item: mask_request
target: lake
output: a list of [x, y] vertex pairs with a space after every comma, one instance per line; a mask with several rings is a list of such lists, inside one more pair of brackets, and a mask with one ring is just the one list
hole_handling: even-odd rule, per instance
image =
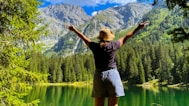
[[[164, 87], [156, 88], [151, 89], [151, 90], [140, 87], [130, 86], [129, 87], [125, 87], [125, 91], [126, 95], [122, 97], [120, 97], [119, 102], [119, 106], [189, 106], [189, 90], [187, 89], [173, 89]], [[81, 87], [65, 86], [35, 86], [28, 96], [25, 98], [26, 102], [29, 102], [33, 100], [40, 99], [40, 101], [39, 106], [93, 106], [93, 98], [91, 97], [92, 87], [90, 86]]]

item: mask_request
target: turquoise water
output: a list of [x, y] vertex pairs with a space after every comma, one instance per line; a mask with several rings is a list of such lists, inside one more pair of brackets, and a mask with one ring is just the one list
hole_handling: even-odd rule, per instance
[[[125, 91], [126, 95], [122, 97], [120, 97], [119, 102], [119, 106], [189, 106], [189, 90], [187, 89], [179, 89], [159, 88], [155, 88], [150, 90], [139, 87], [125, 87]], [[93, 99], [91, 96], [92, 89], [90, 86], [86, 87], [80, 87], [60, 86], [35, 86], [34, 88], [26, 98], [25, 97], [26, 102], [29, 102], [33, 100], [40, 99], [40, 101], [39, 106], [93, 106]]]

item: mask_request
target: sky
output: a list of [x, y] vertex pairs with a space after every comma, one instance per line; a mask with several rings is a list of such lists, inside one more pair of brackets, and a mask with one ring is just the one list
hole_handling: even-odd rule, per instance
[[39, 7], [42, 8], [48, 6], [52, 4], [60, 4], [58, 3], [68, 4], [77, 5], [82, 7], [88, 15], [92, 16], [96, 14], [98, 11], [107, 9], [107, 8], [111, 7], [124, 5], [128, 3], [137, 2], [139, 1], [147, 3], [151, 3], [154, 1], [152, 0], [40, 0], [38, 1], [43, 1], [43, 4]]

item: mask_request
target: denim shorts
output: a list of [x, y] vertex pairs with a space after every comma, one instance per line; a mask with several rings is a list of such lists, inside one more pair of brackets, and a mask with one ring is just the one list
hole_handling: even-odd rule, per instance
[[125, 95], [123, 86], [121, 80], [119, 73], [116, 68], [115, 69], [105, 70], [107, 71], [102, 71], [98, 69], [96, 70], [94, 75], [93, 86], [92, 97], [118, 97], [123, 96]]

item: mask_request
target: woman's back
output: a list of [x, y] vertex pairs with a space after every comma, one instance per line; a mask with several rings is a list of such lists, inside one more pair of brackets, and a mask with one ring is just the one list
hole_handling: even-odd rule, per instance
[[89, 43], [89, 47], [92, 51], [94, 56], [96, 68], [98, 69], [111, 68], [116, 68], [115, 56], [116, 52], [119, 48], [120, 47], [120, 42], [118, 40], [116, 41], [105, 43], [104, 44], [102, 47], [101, 44], [102, 43], [104, 42], [97, 43], [93, 42]]

